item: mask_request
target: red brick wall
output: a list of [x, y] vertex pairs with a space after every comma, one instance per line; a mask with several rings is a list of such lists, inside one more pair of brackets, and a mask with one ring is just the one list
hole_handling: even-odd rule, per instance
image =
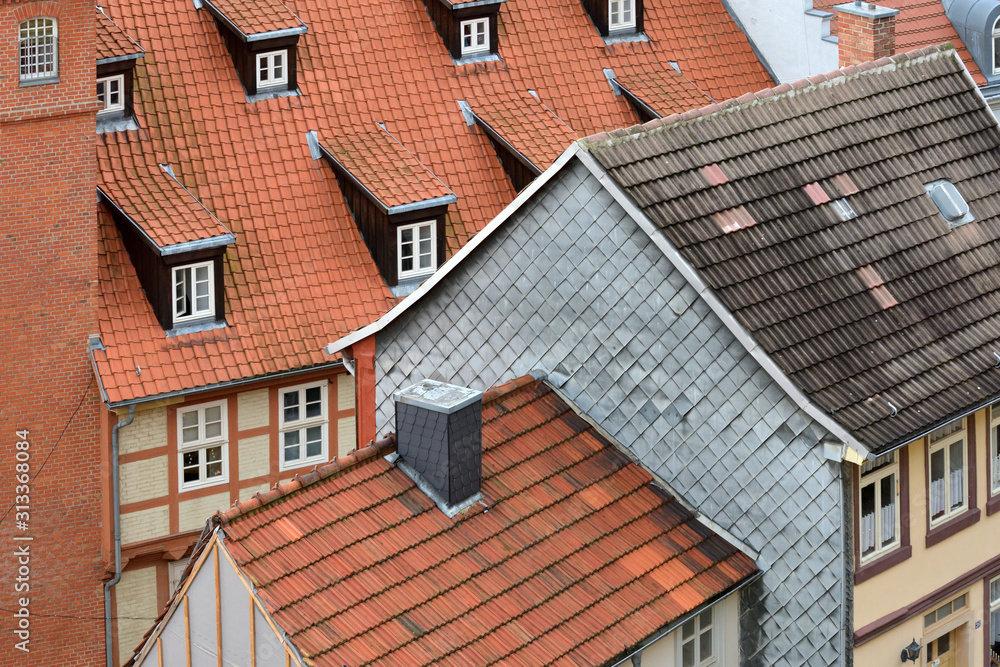
[[877, 19], [873, 19], [842, 12], [837, 12], [840, 67], [859, 64], [895, 54], [895, 16]]
[[[0, 665], [101, 665], [104, 661], [101, 538], [100, 404], [87, 353], [87, 335], [96, 332], [96, 227], [95, 223], [94, 94], [95, 61], [93, 3], [64, 0], [57, 2], [0, 2], [0, 401], [0, 517], [14, 504], [16, 430], [28, 429], [31, 481], [28, 530], [18, 530], [14, 510], [0, 524]], [[19, 87], [17, 64], [17, 23], [30, 16], [49, 16], [59, 19], [59, 83]], [[30, 641], [28, 654], [14, 648], [18, 597], [29, 598]], [[20, 545], [30, 545], [30, 592], [14, 593], [18, 564], [13, 550]], [[31, 542], [14, 542], [14, 535], [33, 537]]]

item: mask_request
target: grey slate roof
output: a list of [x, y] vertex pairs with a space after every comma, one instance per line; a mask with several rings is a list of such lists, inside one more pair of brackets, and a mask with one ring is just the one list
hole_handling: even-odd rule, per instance
[[540, 368], [550, 371], [550, 381], [564, 381], [560, 390], [690, 503], [761, 554], [762, 579], [742, 593], [740, 638], [742, 665], [823, 666], [839, 664], [847, 639], [842, 628], [843, 601], [851, 584], [845, 578], [840, 465], [824, 460], [819, 443], [827, 434], [787, 396], [587, 168], [575, 158], [440, 282], [375, 336], [379, 432], [392, 431], [392, 392], [428, 377], [482, 389]]
[[[586, 140], [586, 147], [698, 271], [740, 322], [812, 400], [875, 452], [900, 444], [1000, 394], [1000, 369], [995, 369], [1000, 342], [1000, 129], [953, 49], [933, 47], [813, 79], [798, 90], [787, 85], [735, 101]], [[975, 221], [951, 231], [923, 187], [938, 178], [952, 181], [967, 200]], [[858, 216], [844, 221], [835, 208], [837, 199], [846, 199]]]

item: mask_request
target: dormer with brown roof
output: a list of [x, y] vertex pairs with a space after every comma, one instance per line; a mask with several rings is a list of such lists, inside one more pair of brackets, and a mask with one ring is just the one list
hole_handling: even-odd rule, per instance
[[197, 8], [206, 8], [212, 15], [230, 54], [249, 101], [297, 93], [297, 48], [299, 37], [307, 32], [307, 27], [298, 16], [279, 0], [194, 0]]
[[452, 58], [458, 63], [477, 62], [498, 57], [498, 44], [499, 38], [498, 25], [500, 5], [506, 0], [475, 0], [466, 2], [446, 0], [424, 0], [427, 9]]
[[396, 296], [408, 294], [443, 262], [446, 250], [445, 223], [449, 205], [457, 201], [456, 195], [397, 140], [380, 125], [375, 130], [336, 135], [321, 140], [310, 132], [309, 141], [314, 158], [323, 157], [335, 171], [341, 191], [381, 274]]
[[96, 56], [97, 60], [96, 83], [98, 100], [100, 107], [97, 114], [97, 131], [115, 131], [129, 129], [137, 129], [134, 119], [133, 100], [133, 72], [136, 61], [144, 55], [144, 50], [133, 40], [100, 9], [96, 9]]

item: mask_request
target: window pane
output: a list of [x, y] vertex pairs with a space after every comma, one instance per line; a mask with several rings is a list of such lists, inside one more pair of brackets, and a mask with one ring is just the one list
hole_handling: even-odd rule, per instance
[[950, 489], [950, 508], [954, 508], [963, 505], [965, 501], [964, 495], [964, 440], [951, 444], [949, 448], [950, 470], [949, 481]]
[[954, 611], [964, 608], [966, 604], [966, 596], [962, 595], [954, 600], [951, 606]]
[[932, 453], [930, 458], [931, 464], [931, 488], [930, 492], [931, 514], [932, 518], [937, 518], [944, 515], [945, 509], [945, 454], [943, 450], [939, 450]]
[[703, 661], [712, 656], [712, 631], [710, 627], [700, 635], [699, 644], [700, 652], [699, 659]]
[[682, 625], [682, 638], [687, 639], [693, 637], [695, 632], [695, 620], [691, 619]]
[[317, 426], [315, 427], [311, 427], [306, 430], [306, 456], [309, 457], [320, 456], [322, 453], [322, 426]]
[[682, 651], [682, 667], [695, 667], [695, 644], [693, 640], [683, 644]]
[[936, 616], [934, 612], [925, 615], [924, 624], [925, 628], [930, 626], [934, 624], [936, 620]]
[[876, 505], [875, 496], [875, 484], [869, 484], [862, 487], [861, 494], [861, 509], [860, 544], [862, 554], [866, 555], [874, 551], [876, 546], [876, 541], [875, 532], [876, 528], [875, 509]]
[[412, 257], [404, 257], [401, 262], [401, 268], [403, 272], [413, 271], [413, 261]]
[[297, 391], [284, 393], [284, 419], [286, 422], [298, 420], [299, 418], [299, 410], [298, 406], [299, 402], [299, 395]]
[[[991, 581], [990, 586], [990, 596], [991, 606], [996, 605], [1000, 605], [1000, 577]], [[1000, 625], [995, 628], [1000, 633]]]
[[207, 462], [218, 462], [222, 460], [222, 449], [221, 445], [216, 447], [205, 448]]
[[937, 653], [939, 657], [950, 650], [950, 633], [940, 637], [937, 641]]
[[990, 630], [991, 638], [990, 643], [992, 650], [999, 654], [1000, 654], [1000, 607], [990, 613]]
[[951, 614], [951, 605], [950, 604], [940, 607], [937, 611], [937, 620], [940, 621], [947, 617], [947, 616]]
[[321, 398], [322, 394], [321, 387], [311, 387], [306, 390], [306, 418], [318, 417], [322, 415], [322, 405]]
[[300, 439], [300, 434], [298, 430], [284, 433], [284, 443], [285, 461], [292, 461], [300, 459], [300, 449], [299, 445]]
[[1000, 67], [1000, 39], [993, 39], [994, 63], [994, 70], [996, 71], [997, 68]]
[[405, 246], [412, 245], [413, 239], [413, 232], [412, 228], [408, 229], [401, 230], [401, 241]]
[[880, 498], [880, 509], [881, 533], [880, 546], [887, 546], [895, 541], [896, 514], [895, 509], [895, 475], [889, 475], [880, 480], [879, 492]]
[[222, 476], [222, 465], [220, 461], [215, 463], [208, 463], [206, 467], [206, 479]]

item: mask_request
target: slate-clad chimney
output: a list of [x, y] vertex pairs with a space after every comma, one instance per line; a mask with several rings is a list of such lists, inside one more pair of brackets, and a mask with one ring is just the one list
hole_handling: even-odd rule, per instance
[[416, 473], [417, 484], [440, 505], [451, 507], [461, 506], [478, 496], [482, 481], [482, 392], [466, 388], [429, 380], [424, 381], [395, 393], [395, 407], [398, 462], [406, 471]]
[[833, 7], [837, 14], [838, 28], [839, 67], [844, 67], [862, 63], [893, 55], [895, 51], [895, 22], [900, 10], [878, 6], [872, 3], [855, 1]]

